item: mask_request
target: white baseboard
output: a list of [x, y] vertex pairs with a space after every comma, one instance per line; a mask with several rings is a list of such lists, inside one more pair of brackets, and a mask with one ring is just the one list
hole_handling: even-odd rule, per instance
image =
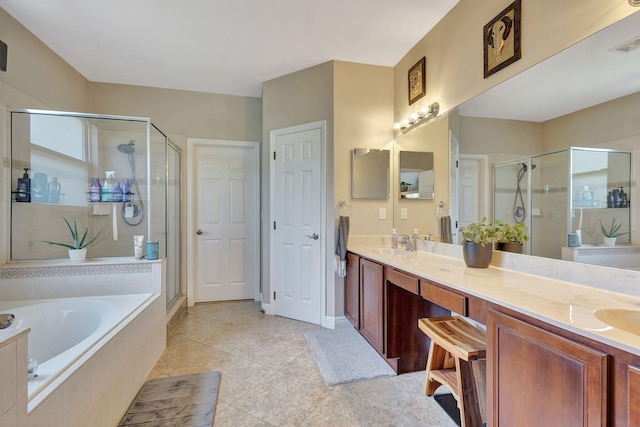
[[262, 308], [265, 314], [269, 314], [272, 315], [276, 314], [271, 310], [273, 310], [270, 304], [262, 302]]
[[352, 325], [345, 316], [336, 317], [330, 316], [326, 316], [323, 322], [322, 326], [329, 329], [337, 329], [349, 327], [352, 327]]

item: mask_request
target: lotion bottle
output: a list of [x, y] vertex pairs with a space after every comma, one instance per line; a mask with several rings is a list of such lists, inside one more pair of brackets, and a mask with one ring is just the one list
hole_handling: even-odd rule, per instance
[[396, 229], [392, 229], [391, 238], [391, 247], [394, 249], [398, 248], [398, 237]]

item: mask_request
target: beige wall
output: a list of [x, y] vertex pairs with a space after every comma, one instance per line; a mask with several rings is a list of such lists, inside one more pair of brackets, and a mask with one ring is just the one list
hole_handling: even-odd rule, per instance
[[325, 147], [326, 165], [325, 169], [326, 197], [324, 206], [327, 213], [326, 227], [329, 234], [325, 240], [326, 245], [327, 273], [327, 315], [334, 316], [336, 308], [333, 293], [335, 287], [333, 283], [333, 274], [329, 272], [329, 262], [332, 251], [329, 241], [333, 242], [333, 217], [328, 212], [332, 210], [333, 196], [334, 98], [333, 86], [334, 70], [333, 61], [322, 64], [265, 82], [263, 86], [263, 144], [261, 168], [261, 198], [263, 218], [262, 223], [262, 261], [261, 281], [263, 301], [268, 304], [271, 298], [270, 277], [270, 237], [271, 233], [270, 220], [270, 169], [272, 160], [270, 146], [270, 131], [293, 126], [321, 121], [325, 121]]
[[191, 138], [201, 138], [243, 141], [261, 141], [262, 131], [262, 107], [260, 98], [246, 97], [165, 89], [135, 86], [91, 83], [91, 104], [90, 108], [92, 113], [123, 115], [151, 118], [153, 123], [164, 132], [172, 134], [185, 135]]
[[[484, 80], [483, 73], [483, 44], [482, 33], [484, 25], [510, 4], [513, 0], [461, 0], [444, 19], [405, 55], [394, 68], [395, 82], [395, 117], [396, 121], [435, 101], [440, 103], [442, 112], [446, 112], [487, 89], [516, 74], [603, 28], [636, 11], [625, 1], [584, 0], [578, 3], [573, 1], [539, 0], [522, 2], [522, 59]], [[426, 96], [408, 107], [407, 82], [407, 71], [424, 55], [427, 59], [426, 69], [427, 79]]]
[[[334, 81], [334, 119], [335, 123], [334, 172], [335, 184], [333, 206], [343, 200], [351, 205], [353, 212], [350, 223], [350, 235], [390, 234], [393, 223], [393, 197], [386, 199], [351, 199], [351, 157], [353, 148], [389, 149], [393, 154], [393, 132], [390, 124], [393, 120], [393, 69], [389, 67], [382, 67], [336, 61]], [[387, 213], [386, 220], [379, 220], [379, 208], [385, 208]], [[391, 169], [391, 178], [395, 174]], [[396, 181], [392, 178], [391, 185]]]

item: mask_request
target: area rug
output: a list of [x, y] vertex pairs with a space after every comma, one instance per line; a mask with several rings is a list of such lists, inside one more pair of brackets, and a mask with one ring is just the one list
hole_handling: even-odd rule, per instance
[[333, 330], [326, 330], [314, 331], [305, 333], [305, 337], [322, 375], [327, 385], [333, 385], [380, 377], [396, 375], [394, 371], [354, 328], [349, 327]]
[[153, 379], [145, 383], [122, 419], [119, 426], [129, 426], [138, 425], [153, 426], [212, 427], [220, 381], [220, 372], [215, 371], [181, 376]]

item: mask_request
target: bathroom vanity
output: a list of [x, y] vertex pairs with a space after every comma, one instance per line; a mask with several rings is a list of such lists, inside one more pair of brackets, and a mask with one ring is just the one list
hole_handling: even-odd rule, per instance
[[453, 312], [487, 326], [487, 425], [496, 426], [528, 425], [529, 420], [535, 420], [535, 425], [627, 426], [640, 424], [640, 326], [632, 326], [617, 316], [640, 316], [640, 298], [628, 295], [495, 267], [484, 269], [467, 268], [461, 259], [424, 252], [382, 251], [378, 248], [350, 246], [345, 293], [346, 316], [367, 340], [398, 373], [425, 369], [429, 340], [417, 329], [417, 319], [421, 317], [440, 317]]

